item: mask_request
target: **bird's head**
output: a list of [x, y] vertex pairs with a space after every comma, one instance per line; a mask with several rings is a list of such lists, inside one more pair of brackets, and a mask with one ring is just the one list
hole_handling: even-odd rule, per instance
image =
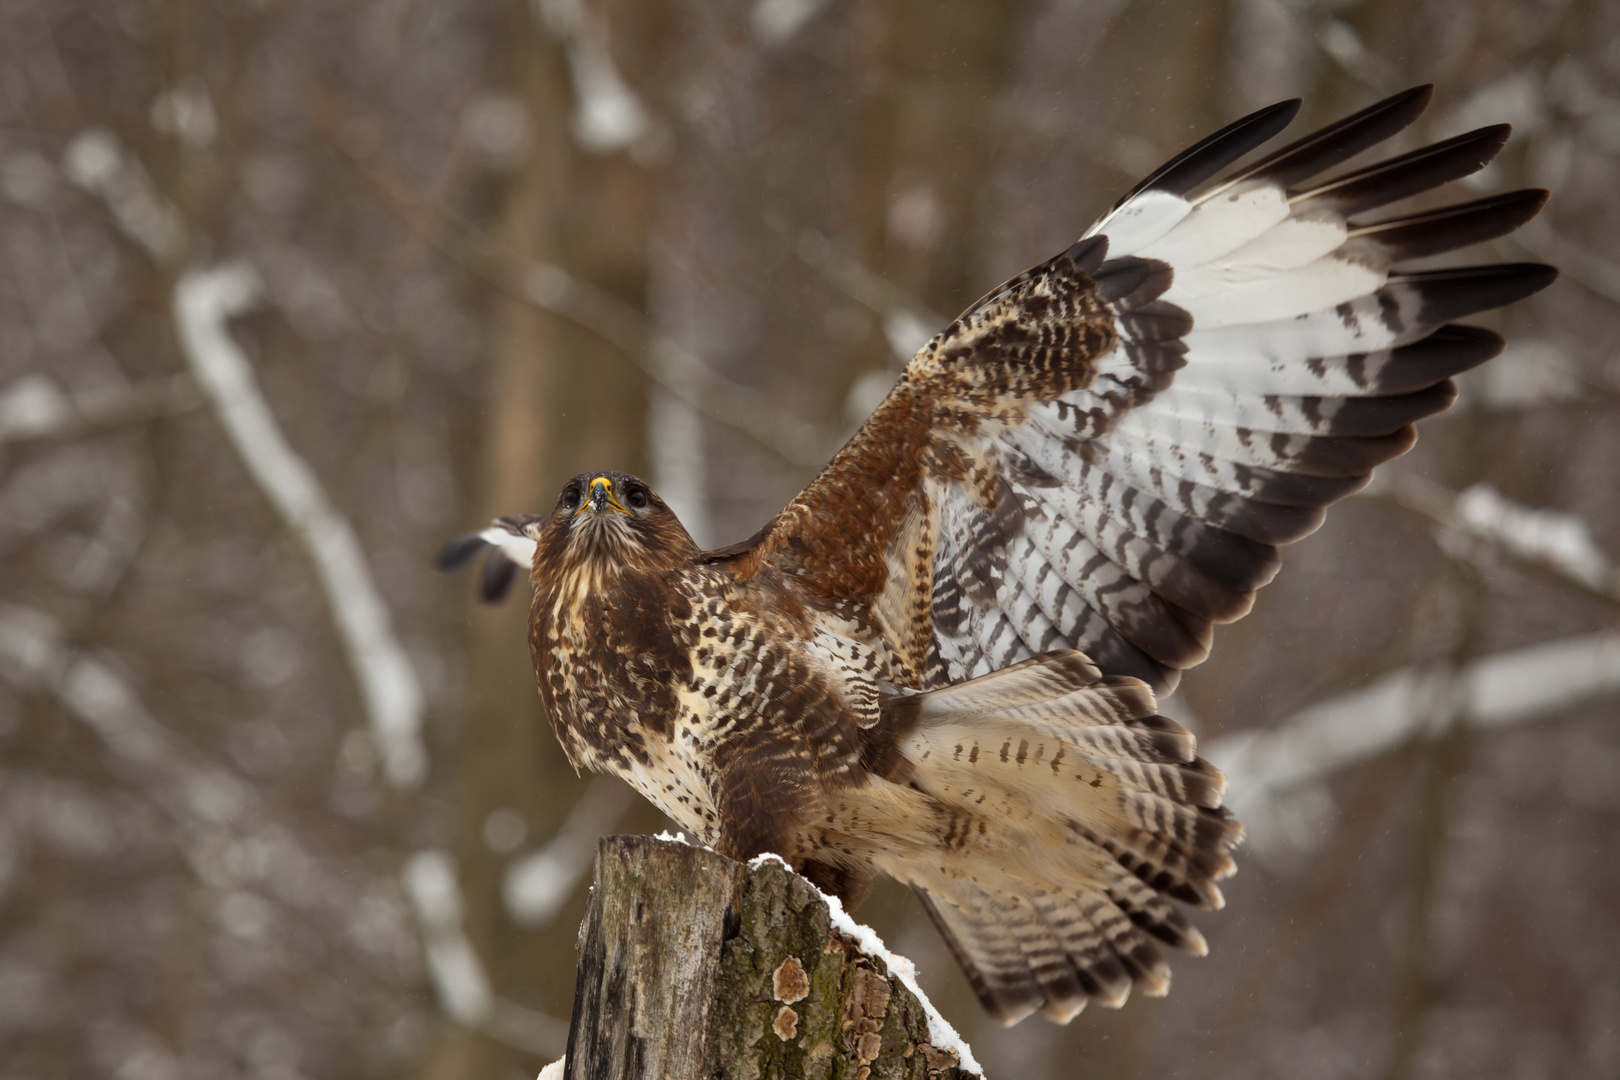
[[671, 567], [694, 557], [699, 550], [673, 512], [646, 483], [620, 470], [583, 473], [566, 482], [539, 538], [542, 563], [550, 553], [565, 563], [590, 562], [609, 566], [654, 568]]

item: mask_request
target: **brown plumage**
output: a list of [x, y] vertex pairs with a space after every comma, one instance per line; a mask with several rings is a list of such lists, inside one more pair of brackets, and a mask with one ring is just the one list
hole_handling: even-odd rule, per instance
[[1500, 338], [1447, 320], [1513, 301], [1551, 282], [1550, 268], [1515, 264], [1399, 274], [1390, 265], [1508, 233], [1539, 210], [1545, 193], [1522, 192], [1404, 218], [1346, 219], [1477, 170], [1503, 145], [1506, 128], [1490, 128], [1324, 181], [1320, 175], [1411, 123], [1429, 98], [1419, 87], [1281, 150], [1200, 194], [1188, 193], [1284, 127], [1298, 103], [1275, 106], [1231, 125], [1154, 173], [1070, 249], [989, 293], [920, 351], [877, 411], [805, 491], [750, 540], [704, 553], [643, 482], [617, 471], [576, 476], [548, 516], [508, 518], [445, 549], [447, 569], [492, 545], [484, 594], [503, 593], [514, 562], [532, 567], [531, 644], [540, 693], [557, 737], [575, 765], [620, 774], [684, 827], [735, 859], [772, 851], [851, 903], [882, 870], [916, 889], [990, 1011], [1008, 1023], [1036, 1011], [1065, 1022], [1090, 1000], [1117, 1007], [1135, 985], [1163, 994], [1170, 978], [1159, 944], [1201, 954], [1205, 943], [1171, 901], [1216, 908], [1242, 829], [1220, 805], [1225, 784], [1183, 727], [1157, 714], [1155, 697], [1207, 654], [1213, 625], [1240, 617], [1278, 566], [1277, 547], [1314, 530], [1326, 505], [1362, 486], [1374, 466], [1410, 448], [1414, 420], [1447, 407], [1455, 393], [1449, 377], [1496, 354]]

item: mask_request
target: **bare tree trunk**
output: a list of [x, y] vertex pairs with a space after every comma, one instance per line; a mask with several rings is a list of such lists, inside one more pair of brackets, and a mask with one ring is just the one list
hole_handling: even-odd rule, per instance
[[861, 953], [853, 939], [834, 928], [826, 902], [806, 881], [774, 862], [751, 868], [696, 847], [639, 836], [613, 836], [600, 842], [594, 888], [581, 932], [580, 956], [565, 1075], [570, 1080], [647, 1077], [681, 1080], [841, 1077], [952, 1080], [978, 1076], [958, 1067], [957, 1052], [932, 1045], [924, 1007], [881, 961]]

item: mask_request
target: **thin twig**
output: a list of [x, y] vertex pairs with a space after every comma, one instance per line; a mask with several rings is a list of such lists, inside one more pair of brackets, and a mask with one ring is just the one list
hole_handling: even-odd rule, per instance
[[[661, 389], [708, 418], [746, 434], [787, 461], [804, 466], [821, 466], [837, 451], [837, 444], [822, 428], [779, 410], [770, 396], [720, 377], [703, 358], [673, 339], [658, 332], [643, 313], [612, 294], [579, 279], [557, 265], [533, 262], [525, 274], [519, 297], [585, 327], [616, 346]], [[479, 271], [487, 280], [510, 292], [511, 286], [487, 272]]]
[[895, 360], [902, 365], [910, 361], [915, 351], [950, 320], [840, 249], [817, 230], [793, 223], [777, 204], [767, 204], [767, 196], [761, 194], [765, 187], [758, 176], [739, 165], [734, 155], [726, 154], [698, 125], [686, 124], [680, 128], [708, 152], [707, 163], [724, 174], [732, 186], [745, 194], [744, 206], [770, 231], [783, 238], [800, 261], [841, 292], [881, 318], [885, 336]]

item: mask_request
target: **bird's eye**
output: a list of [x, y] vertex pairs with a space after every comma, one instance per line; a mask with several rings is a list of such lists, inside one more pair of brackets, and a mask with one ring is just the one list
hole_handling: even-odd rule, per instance
[[638, 488], [634, 488], [627, 495], [627, 500], [630, 506], [637, 509], [644, 508], [649, 504], [648, 494], [645, 489]]
[[575, 488], [571, 488], [564, 491], [561, 501], [564, 507], [571, 510], [576, 508], [580, 505], [581, 499], [581, 494], [579, 490]]

